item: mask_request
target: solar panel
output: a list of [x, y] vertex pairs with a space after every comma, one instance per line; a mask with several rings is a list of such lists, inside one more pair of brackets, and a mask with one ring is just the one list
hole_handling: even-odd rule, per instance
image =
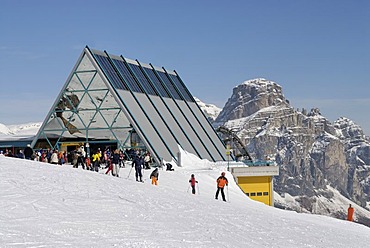
[[187, 101], [192, 102], [194, 101], [192, 97], [189, 94], [189, 92], [183, 85], [180, 81], [178, 77], [172, 74], [168, 74], [174, 83], [181, 94], [185, 99]]
[[141, 120], [134, 126], [143, 132], [141, 137], [159, 158], [173, 158], [177, 154], [178, 144], [184, 149], [197, 155], [201, 158], [205, 158], [213, 161], [226, 160], [223, 151], [225, 147], [195, 102], [190, 92], [175, 71], [167, 71], [163, 68], [155, 67], [151, 65], [142, 64], [137, 61], [124, 58], [121, 56], [109, 55], [105, 52], [94, 51], [94, 56], [98, 57], [98, 63], [102, 68], [111, 83], [115, 87], [120, 88], [125, 87], [134, 94], [127, 91], [117, 91], [131, 117], [135, 120]]
[[126, 82], [129, 86], [132, 91], [142, 93], [144, 92], [142, 90], [136, 81], [134, 77], [130, 72], [124, 62], [125, 61], [114, 59], [112, 59], [113, 62], [123, 78], [124, 78]]
[[166, 87], [170, 92], [173, 98], [175, 99], [182, 100], [181, 96], [178, 93], [170, 81], [165, 73], [160, 71], [157, 71], [160, 77], [164, 83]]
[[101, 55], [95, 54], [94, 55], [96, 59], [107, 76], [112, 83], [115, 88], [119, 89], [128, 90], [126, 86], [124, 85], [119, 77], [116, 72], [114, 68], [109, 61], [110, 60], [106, 57]]
[[145, 71], [153, 83], [154, 86], [162, 97], [170, 98], [169, 94], [168, 93], [165, 89], [164, 87], [158, 78], [155, 74], [153, 70], [146, 67], [143, 67]]
[[145, 89], [146, 93], [152, 95], [158, 95], [150, 83], [142, 72], [139, 66], [129, 63], [128, 64], [141, 84]]

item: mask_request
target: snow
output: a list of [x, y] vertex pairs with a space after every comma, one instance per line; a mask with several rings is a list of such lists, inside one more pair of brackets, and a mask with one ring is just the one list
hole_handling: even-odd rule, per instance
[[0, 135], [7, 135], [11, 134], [11, 132], [7, 126], [1, 123], [0, 124]]
[[6, 125], [0, 123], [0, 140], [10, 140], [15, 139], [28, 138], [36, 135], [38, 131], [42, 124], [41, 122], [35, 122], [37, 123], [32, 123], [20, 124], [10, 125], [6, 126]]
[[207, 104], [203, 102], [199, 99], [196, 97], [194, 97], [194, 98], [196, 102], [202, 110], [206, 115], [214, 120], [215, 120], [220, 113], [222, 109], [212, 104]]
[[252, 86], [258, 89], [259, 88], [263, 87], [265, 88], [271, 86], [279, 86], [277, 87], [281, 88], [281, 86], [275, 82], [268, 80], [264, 78], [254, 78], [256, 79], [247, 80], [240, 84], [243, 85], [248, 85], [252, 87]]
[[[134, 172], [127, 178], [131, 169], [129, 165], [121, 169], [119, 178], [104, 174], [104, 169], [98, 173], [74, 168], [70, 165], [55, 165], [0, 156], [0, 224], [0, 247], [347, 247], [367, 247], [370, 241], [369, 228], [360, 224], [318, 215], [303, 214], [277, 209], [251, 200], [243, 194], [234, 181], [231, 174], [225, 173], [230, 182], [226, 192], [229, 203], [214, 199], [216, 178], [225, 170], [225, 166], [198, 159], [190, 154], [182, 153], [183, 167], [175, 167], [175, 171], [160, 171], [158, 186], [151, 185], [148, 177], [150, 170], [144, 170], [145, 183], [139, 183], [134, 180]], [[199, 194], [194, 195], [190, 194], [188, 179], [194, 173], [198, 183]]]
[[[339, 214], [347, 211], [349, 204], [356, 208], [357, 215], [353, 216], [356, 222], [358, 216], [369, 216], [369, 212], [365, 209], [343, 196], [338, 190], [328, 185], [327, 184], [325, 192], [320, 190], [316, 191], [316, 202], [313, 206], [312, 213], [323, 215], [327, 215], [329, 213], [335, 213]], [[274, 198], [275, 202], [277, 202], [282, 206], [289, 206], [290, 209], [294, 209], [298, 211], [305, 211], [304, 207], [301, 206], [299, 201], [297, 199], [303, 196], [292, 196], [287, 193], [280, 195], [274, 192]], [[329, 198], [322, 195], [321, 192], [327, 194], [331, 193], [333, 196]]]

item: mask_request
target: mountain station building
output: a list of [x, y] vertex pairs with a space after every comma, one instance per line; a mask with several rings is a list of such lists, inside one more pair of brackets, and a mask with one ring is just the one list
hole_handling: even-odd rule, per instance
[[136, 149], [142, 149], [149, 152], [156, 163], [160, 165], [164, 161], [173, 161], [178, 162], [181, 149], [210, 161], [226, 161], [224, 144], [196, 102], [176, 71], [153, 66], [102, 51], [94, 50], [86, 46], [54, 103], [31, 145], [32, 149], [49, 148], [69, 151], [77, 146], [85, 146], [88, 154], [98, 146], [109, 146], [123, 150]]
[[[230, 149], [225, 148], [226, 141], [222, 140], [194, 99], [192, 95], [176, 71], [158, 67], [115, 55], [85, 47], [36, 135], [30, 139], [9, 140], [0, 142], [1, 147], [25, 147], [29, 142], [34, 150], [47, 149], [56, 149], [69, 153], [80, 147], [84, 147], [88, 157], [100, 147], [108, 147], [112, 150], [117, 148], [129, 152], [134, 150], [139, 151], [149, 152], [155, 163], [159, 166], [172, 161], [181, 166], [181, 150], [194, 154], [200, 158], [215, 162], [229, 163], [230, 155]], [[278, 166], [255, 166], [245, 147], [241, 147], [252, 166], [244, 164], [228, 169], [233, 175], [241, 190], [252, 199], [262, 202], [268, 205], [273, 205], [273, 176], [278, 175]], [[241, 146], [242, 142], [236, 137], [228, 137], [228, 140], [237, 140]], [[224, 130], [226, 134], [230, 136], [230, 131]]]

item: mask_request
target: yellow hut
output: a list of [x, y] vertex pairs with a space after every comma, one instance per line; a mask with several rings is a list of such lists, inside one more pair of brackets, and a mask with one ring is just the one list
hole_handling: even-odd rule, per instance
[[246, 195], [252, 199], [267, 204], [265, 205], [273, 206], [273, 176], [279, 175], [279, 166], [251, 166], [249, 167], [234, 167], [230, 170], [240, 188], [241, 188]]

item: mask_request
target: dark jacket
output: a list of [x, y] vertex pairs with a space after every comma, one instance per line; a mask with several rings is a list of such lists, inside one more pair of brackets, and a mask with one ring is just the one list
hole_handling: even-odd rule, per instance
[[31, 158], [31, 157], [33, 153], [33, 149], [32, 148], [27, 146], [24, 150], [24, 154], [25, 158]]
[[159, 172], [157, 167], [153, 172], [152, 170], [152, 174], [151, 172], [149, 179], [150, 178], [153, 176], [158, 179], [156, 180], [158, 180], [159, 176]]
[[140, 157], [135, 157], [135, 158], [132, 164], [133, 168], [135, 165], [135, 170], [140, 170], [142, 169], [143, 161]]
[[112, 157], [111, 155], [112, 163], [115, 164], [119, 164], [120, 156], [121, 155], [117, 153], [113, 153]]

